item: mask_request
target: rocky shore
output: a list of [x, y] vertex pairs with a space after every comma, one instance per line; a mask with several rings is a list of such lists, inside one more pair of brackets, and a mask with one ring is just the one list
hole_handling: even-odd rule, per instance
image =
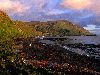
[[[22, 51], [22, 54], [24, 63], [29, 64], [37, 68], [38, 70], [38, 68], [41, 69], [45, 69], [49, 72], [52, 72], [53, 75], [100, 75], [100, 63], [99, 61], [92, 58], [88, 57], [84, 55], [82, 55], [82, 56], [74, 52], [72, 52], [63, 48], [58, 45], [54, 44], [56, 45], [41, 43], [40, 44], [39, 39], [32, 38], [29, 38], [25, 39], [17, 39], [16, 42], [17, 45], [20, 45], [20, 49], [18, 46], [16, 50]], [[48, 74], [42, 73], [42, 75], [46, 75]]]

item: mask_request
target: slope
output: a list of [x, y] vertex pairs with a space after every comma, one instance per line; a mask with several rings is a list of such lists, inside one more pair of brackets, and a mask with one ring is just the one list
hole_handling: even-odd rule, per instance
[[92, 35], [90, 32], [84, 29], [77, 25], [72, 24], [71, 22], [62, 20], [57, 20], [59, 21], [55, 21], [41, 22], [26, 22], [26, 24], [32, 27], [34, 27], [32, 28], [38, 30], [36, 31], [41, 31], [43, 35], [48, 36], [68, 36], [79, 35], [77, 36], [84, 35]]

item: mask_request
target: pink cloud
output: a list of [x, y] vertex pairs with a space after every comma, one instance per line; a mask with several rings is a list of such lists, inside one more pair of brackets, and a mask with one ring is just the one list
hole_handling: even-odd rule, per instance
[[85, 9], [90, 11], [98, 16], [99, 15], [100, 17], [100, 0], [63, 0], [60, 5], [62, 6], [60, 7], [72, 9], [79, 10]]
[[29, 7], [25, 7], [25, 5], [21, 3], [19, 2], [21, 1], [17, 1], [5, 0], [0, 0], [0, 10], [7, 12], [11, 12], [20, 14], [24, 12], [28, 9], [29, 9]]
[[89, 0], [63, 0], [63, 3], [62, 1], [61, 6], [65, 7], [66, 8], [77, 9], [78, 10], [86, 8], [91, 5], [91, 1]]

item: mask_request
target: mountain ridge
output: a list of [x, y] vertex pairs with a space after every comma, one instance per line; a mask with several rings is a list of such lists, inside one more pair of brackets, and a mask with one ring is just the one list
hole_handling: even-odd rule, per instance
[[[41, 32], [45, 34], [43, 35], [47, 34], [52, 34], [54, 37], [55, 36], [59, 35], [60, 36], [64, 36], [71, 35], [69, 36], [74, 35], [92, 35], [92, 33], [91, 33], [87, 30], [86, 30], [78, 25], [74, 24], [73, 23], [66, 20], [55, 20], [57, 21], [52, 21], [42, 22], [36, 21], [26, 22], [26, 24], [34, 28], [38, 31], [42, 31]], [[52, 33], [49, 32], [52, 31], [53, 31]], [[54, 31], [55, 35], [54, 33], [54, 35], [53, 34]]]
[[17, 21], [11, 20], [9, 16], [5, 13], [1, 11], [0, 12], [0, 16], [1, 14], [0, 19], [0, 28], [1, 28], [0, 32], [2, 33], [2, 32], [8, 35], [9, 37], [9, 34], [12, 38], [12, 35], [17, 36], [17, 34], [22, 37], [25, 36], [25, 37], [29, 36], [27, 37], [36, 36], [73, 36], [78, 35], [78, 36], [82, 35], [86, 36], [84, 35], [92, 35], [91, 33], [78, 25], [74, 24], [73, 23], [66, 20], [61, 20], [51, 21], [43, 22], [35, 21], [27, 22]]

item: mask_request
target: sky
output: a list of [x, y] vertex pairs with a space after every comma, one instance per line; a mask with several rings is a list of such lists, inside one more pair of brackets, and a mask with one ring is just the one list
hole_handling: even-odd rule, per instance
[[[95, 28], [98, 28], [100, 25], [100, 0], [0, 0], [0, 10], [1, 10], [7, 13], [13, 20], [30, 21], [40, 21], [57, 20], [67, 20], [77, 24], [79, 24], [87, 29], [90, 27], [91, 28], [93, 28], [93, 30], [100, 30]], [[91, 27], [92, 26], [94, 27]]]

